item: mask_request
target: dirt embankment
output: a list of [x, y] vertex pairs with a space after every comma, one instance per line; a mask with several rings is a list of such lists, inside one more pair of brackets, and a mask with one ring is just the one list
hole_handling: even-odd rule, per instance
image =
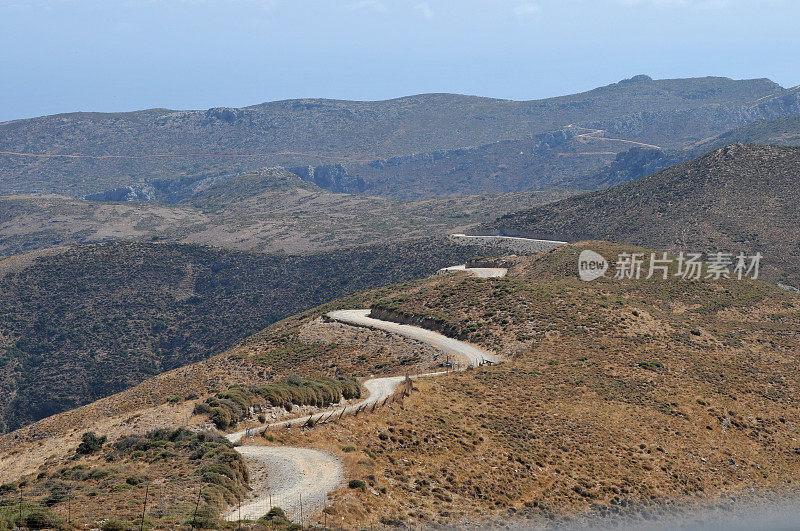
[[444, 322], [425, 317], [407, 314], [399, 311], [381, 307], [377, 305], [373, 305], [370, 309], [369, 317], [380, 320], [401, 324], [410, 325], [438, 332], [445, 336], [465, 341], [469, 339], [465, 333], [456, 327]]

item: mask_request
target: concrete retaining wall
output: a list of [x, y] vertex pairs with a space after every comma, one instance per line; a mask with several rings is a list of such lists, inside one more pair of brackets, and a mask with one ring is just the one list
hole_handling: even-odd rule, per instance
[[476, 236], [461, 234], [452, 234], [449, 239], [455, 243], [462, 245], [479, 246], [493, 246], [505, 248], [514, 253], [519, 254], [534, 254], [543, 252], [556, 247], [562, 246], [567, 244], [567, 242], [547, 240], [540, 240], [517, 237], [501, 236]]

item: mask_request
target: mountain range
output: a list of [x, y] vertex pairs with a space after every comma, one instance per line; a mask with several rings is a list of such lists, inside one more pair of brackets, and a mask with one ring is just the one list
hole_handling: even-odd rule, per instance
[[[316, 166], [328, 164], [379, 164], [375, 161], [418, 154], [485, 146], [504, 141], [526, 141], [542, 134], [562, 135], [574, 131], [674, 149], [696, 143], [750, 123], [800, 113], [797, 91], [785, 89], [766, 79], [737, 81], [725, 78], [654, 80], [643, 75], [579, 94], [534, 101], [514, 101], [445, 94], [429, 94], [376, 102], [353, 102], [330, 100], [292, 100], [268, 103], [240, 109], [220, 108], [198, 111], [150, 110], [127, 113], [74, 113], [0, 123], [0, 192], [40, 192], [80, 197], [142, 182], [189, 181], [220, 178], [269, 166]], [[388, 192], [404, 196], [451, 192], [453, 188], [392, 191], [398, 187], [385, 184]], [[494, 187], [493, 191], [519, 191]], [[475, 193], [463, 188], [459, 193]], [[586, 161], [577, 160], [579, 169]]]

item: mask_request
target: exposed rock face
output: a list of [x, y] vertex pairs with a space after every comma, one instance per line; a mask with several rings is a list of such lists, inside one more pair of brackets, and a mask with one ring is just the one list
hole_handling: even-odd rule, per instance
[[211, 108], [204, 112], [204, 123], [210, 123], [216, 121], [220, 121], [228, 123], [233, 123], [244, 116], [246, 111], [244, 109], [230, 108]]
[[300, 177], [302, 180], [313, 183], [322, 188], [337, 193], [363, 193], [368, 187], [365, 181], [361, 177], [350, 174], [345, 166], [341, 164], [333, 164], [331, 165], [324, 165], [315, 167], [311, 166], [305, 166], [289, 168], [289, 171]]
[[572, 180], [567, 183], [577, 188], [589, 190], [606, 188], [630, 181], [636, 180], [659, 171], [672, 165], [682, 162], [689, 156], [689, 152], [677, 151], [668, 151], [638, 147], [617, 154], [609, 166], [592, 175], [584, 176]]
[[377, 305], [373, 305], [370, 309], [369, 317], [386, 321], [402, 324], [417, 326], [438, 332], [446, 336], [465, 341], [469, 339], [468, 335], [455, 326], [447, 323], [430, 318], [406, 314], [399, 311], [387, 308], [383, 308]]
[[148, 179], [126, 186], [98, 192], [86, 195], [82, 198], [88, 201], [111, 202], [144, 201], [156, 201], [168, 204], [174, 204], [206, 189], [219, 182], [232, 177], [232, 175], [220, 175], [222, 176], [175, 179]]
[[[800, 93], [788, 92], [773, 96], [750, 106], [727, 104], [712, 104], [699, 107], [668, 111], [662, 110], [645, 110], [609, 119], [587, 122], [586, 126], [607, 131], [610, 135], [647, 138], [658, 138], [657, 130], [675, 130], [683, 128], [699, 131], [694, 141], [704, 140], [701, 131], [707, 131], [711, 124], [725, 123], [727, 128], [734, 129], [758, 121], [775, 119], [800, 113]], [[686, 99], [695, 99], [687, 95]], [[703, 99], [698, 94], [696, 99]]]
[[113, 202], [143, 201], [147, 201], [153, 198], [140, 187], [127, 186], [90, 194], [85, 196], [84, 199], [90, 201]]

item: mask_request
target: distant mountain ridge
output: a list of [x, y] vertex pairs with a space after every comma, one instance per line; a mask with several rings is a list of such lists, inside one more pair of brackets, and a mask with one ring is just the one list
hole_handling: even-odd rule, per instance
[[577, 125], [605, 130], [623, 138], [670, 148], [701, 140], [757, 120], [800, 112], [797, 94], [764, 79], [737, 81], [725, 78], [654, 80], [644, 75], [579, 94], [535, 101], [515, 101], [445, 94], [429, 94], [376, 102], [351, 102], [309, 99], [274, 102], [238, 109], [219, 108], [202, 111], [176, 111], [156, 109], [126, 113], [73, 113], [0, 123], [0, 152], [13, 153], [0, 156], [0, 192], [46, 192], [80, 196], [128, 186], [144, 179], [196, 179], [223, 176], [267, 166], [315, 166], [334, 163], [366, 163], [377, 160], [520, 140]]
[[[598, 171], [567, 179], [563, 184], [569, 187], [588, 190], [605, 188], [644, 177], [666, 168], [703, 155], [709, 152], [734, 143], [746, 143], [766, 145], [800, 146], [800, 113], [775, 119], [758, 121], [727, 132], [684, 149], [672, 149], [666, 150], [634, 147], [627, 151], [618, 153], [610, 164]], [[793, 92], [800, 90], [796, 87]]]

